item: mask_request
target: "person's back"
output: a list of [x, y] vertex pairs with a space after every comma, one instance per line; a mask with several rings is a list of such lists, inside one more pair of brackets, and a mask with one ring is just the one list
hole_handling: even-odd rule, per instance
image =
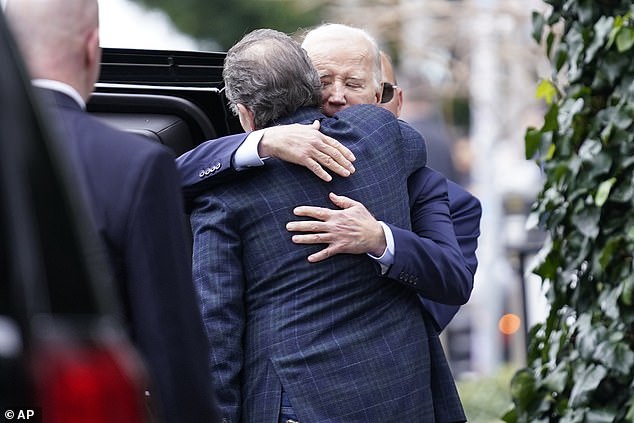
[[[325, 184], [298, 166], [268, 159], [266, 171], [253, 170], [234, 182], [210, 190], [198, 197], [191, 218], [194, 235], [194, 278], [200, 295], [203, 318], [212, 337], [212, 371], [217, 384], [221, 416], [232, 421], [277, 421], [282, 399], [287, 396], [300, 421], [431, 421], [434, 417], [427, 325], [413, 287], [377, 276], [372, 259], [362, 255], [340, 255], [316, 264], [305, 260], [314, 247], [299, 247], [292, 242], [285, 227], [297, 205], [308, 204], [326, 207], [330, 190], [363, 201], [371, 212], [386, 220], [409, 228], [409, 204], [406, 179], [417, 167], [415, 163], [424, 163], [424, 145], [419, 136], [407, 131], [390, 112], [368, 104], [351, 107], [332, 118], [325, 118], [315, 107], [319, 101], [319, 82], [313, 82], [315, 92], [313, 105], [283, 101], [260, 86], [256, 96], [266, 104], [286, 104], [295, 112], [280, 112], [259, 120], [268, 125], [321, 119], [321, 130], [346, 145], [357, 156], [354, 175]], [[245, 129], [258, 129], [259, 105], [249, 103], [254, 91], [238, 92], [253, 79], [260, 83], [260, 75], [280, 75], [275, 87], [281, 94], [285, 86], [303, 78], [284, 71], [263, 70], [263, 64], [234, 57], [230, 50], [225, 66], [228, 99], [238, 110]], [[268, 53], [266, 67], [295, 62], [280, 54]], [[253, 78], [240, 71], [243, 66], [255, 70]]]
[[[390, 155], [376, 148], [381, 143], [400, 138], [396, 121], [382, 128], [382, 137], [360, 137], [357, 132], [350, 132], [348, 115], [354, 117], [364, 113], [372, 121], [385, 120], [388, 113], [374, 106], [358, 106], [342, 113], [341, 121], [321, 120], [321, 130], [348, 146], [357, 158], [355, 174], [346, 179], [335, 179], [328, 185], [317, 180], [306, 170], [280, 161], [268, 162], [266, 171], [252, 171], [237, 182], [218, 187], [199, 199], [191, 218], [194, 232], [194, 279], [207, 300], [215, 304], [203, 308], [203, 318], [218, 335], [211, 348], [215, 351], [233, 348], [233, 354], [244, 348], [243, 390], [244, 420], [251, 421], [274, 404], [261, 404], [261, 396], [266, 392], [284, 387], [301, 421], [346, 418], [357, 420], [370, 408], [378, 408], [377, 421], [396, 417], [414, 419], [424, 404], [431, 408], [431, 396], [426, 390], [429, 366], [425, 328], [415, 291], [404, 285], [378, 277], [370, 259], [360, 255], [340, 255], [314, 265], [305, 259], [316, 248], [302, 248], [292, 243], [285, 229], [295, 206], [309, 204], [326, 207], [329, 190], [363, 201], [371, 212], [382, 219], [409, 228], [409, 210], [405, 166], [408, 160], [396, 147]], [[213, 365], [220, 374], [228, 362], [220, 360]], [[221, 388], [221, 407], [232, 400], [222, 396], [226, 391]], [[380, 398], [375, 393], [382, 384], [385, 389]], [[336, 126], [340, 122], [346, 122], [345, 132]], [[308, 112], [308, 121], [320, 115]], [[394, 369], [395, 362], [410, 364]], [[421, 335], [411, 340], [411, 331]], [[236, 313], [245, 313], [243, 322]]]
[[189, 265], [179, 181], [172, 154], [165, 148], [144, 138], [119, 131], [100, 122], [85, 112], [85, 101], [90, 95], [99, 70], [98, 13], [96, 0], [21, 0], [7, 4], [9, 20], [16, 35], [40, 99], [74, 168], [75, 174], [113, 268], [125, 316], [125, 322], [148, 370], [151, 411], [157, 413], [158, 420], [167, 422], [190, 421], [208, 422], [215, 417], [206, 360], [208, 347], [198, 311]]

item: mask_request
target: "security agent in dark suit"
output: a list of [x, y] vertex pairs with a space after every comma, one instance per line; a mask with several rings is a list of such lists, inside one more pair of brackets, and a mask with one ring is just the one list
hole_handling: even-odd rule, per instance
[[6, 12], [17, 38], [38, 93], [58, 130], [62, 144], [66, 148], [96, 228], [100, 234], [112, 265], [125, 310], [125, 318], [132, 336], [147, 366], [152, 410], [159, 422], [215, 422], [216, 416], [207, 365], [208, 343], [200, 317], [192, 281], [178, 176], [171, 153], [161, 146], [146, 139], [119, 131], [103, 124], [88, 115], [84, 109], [98, 75], [100, 62], [97, 0], [17, 0], [9, 3]]
[[[194, 232], [194, 276], [208, 333], [213, 333], [211, 361], [222, 417], [228, 421], [275, 421], [285, 419], [307, 421], [449, 421], [438, 414], [451, 415], [454, 421], [465, 420], [453, 380], [442, 355], [432, 351], [429, 320], [422, 312], [412, 284], [394, 282], [376, 275], [373, 261], [364, 255], [340, 255], [319, 263], [310, 263], [305, 259], [316, 247], [293, 245], [285, 228], [295, 206], [304, 203], [324, 206], [330, 189], [361, 200], [374, 215], [403, 227], [410, 227], [406, 177], [425, 161], [424, 146], [419, 134], [384, 110], [372, 105], [354, 106], [328, 119], [319, 113], [319, 80], [303, 50], [287, 36], [269, 29], [252, 32], [229, 51], [225, 65], [226, 94], [247, 130], [278, 124], [319, 120], [323, 131], [346, 145], [357, 157], [355, 174], [345, 179], [335, 178], [329, 185], [319, 181], [306, 170], [271, 158], [261, 171], [244, 172], [238, 180], [211, 189], [197, 197], [191, 219]], [[435, 221], [455, 260], [463, 261], [450, 221], [445, 186], [444, 219]], [[429, 288], [429, 294], [462, 303], [469, 295], [457, 284]]]

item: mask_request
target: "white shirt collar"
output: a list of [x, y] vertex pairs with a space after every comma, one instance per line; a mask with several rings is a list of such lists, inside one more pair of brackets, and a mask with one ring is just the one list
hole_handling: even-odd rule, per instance
[[80, 94], [74, 88], [67, 84], [59, 81], [46, 79], [33, 79], [32, 82], [33, 85], [41, 88], [49, 89], [61, 92], [68, 95], [76, 101], [84, 111], [86, 109], [86, 105]]

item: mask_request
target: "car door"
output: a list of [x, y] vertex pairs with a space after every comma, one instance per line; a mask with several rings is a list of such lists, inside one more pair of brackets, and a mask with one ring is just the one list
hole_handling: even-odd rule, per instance
[[102, 55], [102, 69], [96, 89], [87, 106], [90, 113], [121, 129], [142, 134], [171, 148], [175, 155], [179, 155], [207, 140], [242, 131], [239, 121], [230, 111], [223, 91], [222, 72], [225, 53], [105, 48]]

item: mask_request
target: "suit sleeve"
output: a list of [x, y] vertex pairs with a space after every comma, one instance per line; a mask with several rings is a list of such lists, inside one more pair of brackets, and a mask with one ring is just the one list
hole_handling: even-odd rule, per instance
[[245, 328], [244, 281], [241, 263], [241, 243], [239, 231], [231, 225], [231, 214], [216, 196], [206, 196], [190, 216], [194, 235], [193, 260], [193, 271], [194, 281], [198, 295], [204, 324], [209, 335], [211, 351], [208, 359], [215, 384], [218, 404], [222, 420], [240, 422], [241, 398], [241, 375], [244, 355], [242, 345]]
[[448, 305], [461, 305], [468, 301], [473, 283], [473, 275], [469, 270], [458, 244], [450, 214], [447, 183], [444, 176], [426, 167], [412, 174], [408, 180], [408, 190], [410, 194], [412, 231], [406, 230], [390, 225], [395, 240], [394, 262], [385, 275], [389, 278], [413, 285], [422, 297]]
[[[480, 234], [480, 223], [482, 211], [480, 201], [462, 187], [448, 179], [448, 187], [450, 211], [456, 237], [467, 267], [473, 276], [476, 271], [478, 263], [476, 253], [478, 238]], [[423, 306], [432, 318], [437, 331], [440, 332], [447, 326], [459, 310], [459, 306], [442, 304], [422, 297], [420, 297]]]
[[152, 380], [152, 396], [157, 398], [156, 404], [162, 404], [166, 422], [186, 421], [191, 422], [206, 422], [216, 418], [207, 363], [208, 343], [203, 329], [192, 279], [190, 262], [184, 227], [184, 215], [181, 202], [179, 180], [172, 156], [167, 150], [154, 148], [147, 150], [134, 191], [134, 196], [130, 205], [130, 219], [127, 223], [125, 249], [126, 274], [129, 279], [127, 284], [132, 311], [133, 327], [144, 328], [134, 335], [145, 355]]
[[476, 272], [478, 263], [476, 253], [480, 231], [480, 223], [482, 212], [481, 203], [477, 198], [455, 182], [448, 180], [448, 188], [450, 211], [457, 239], [459, 245], [468, 267], [472, 274]]
[[233, 178], [237, 172], [232, 166], [232, 160], [237, 150], [249, 134], [240, 133], [206, 141], [195, 148], [183, 154], [176, 159], [176, 165], [181, 176], [182, 190], [187, 211], [191, 208], [192, 200], [210, 188]]

